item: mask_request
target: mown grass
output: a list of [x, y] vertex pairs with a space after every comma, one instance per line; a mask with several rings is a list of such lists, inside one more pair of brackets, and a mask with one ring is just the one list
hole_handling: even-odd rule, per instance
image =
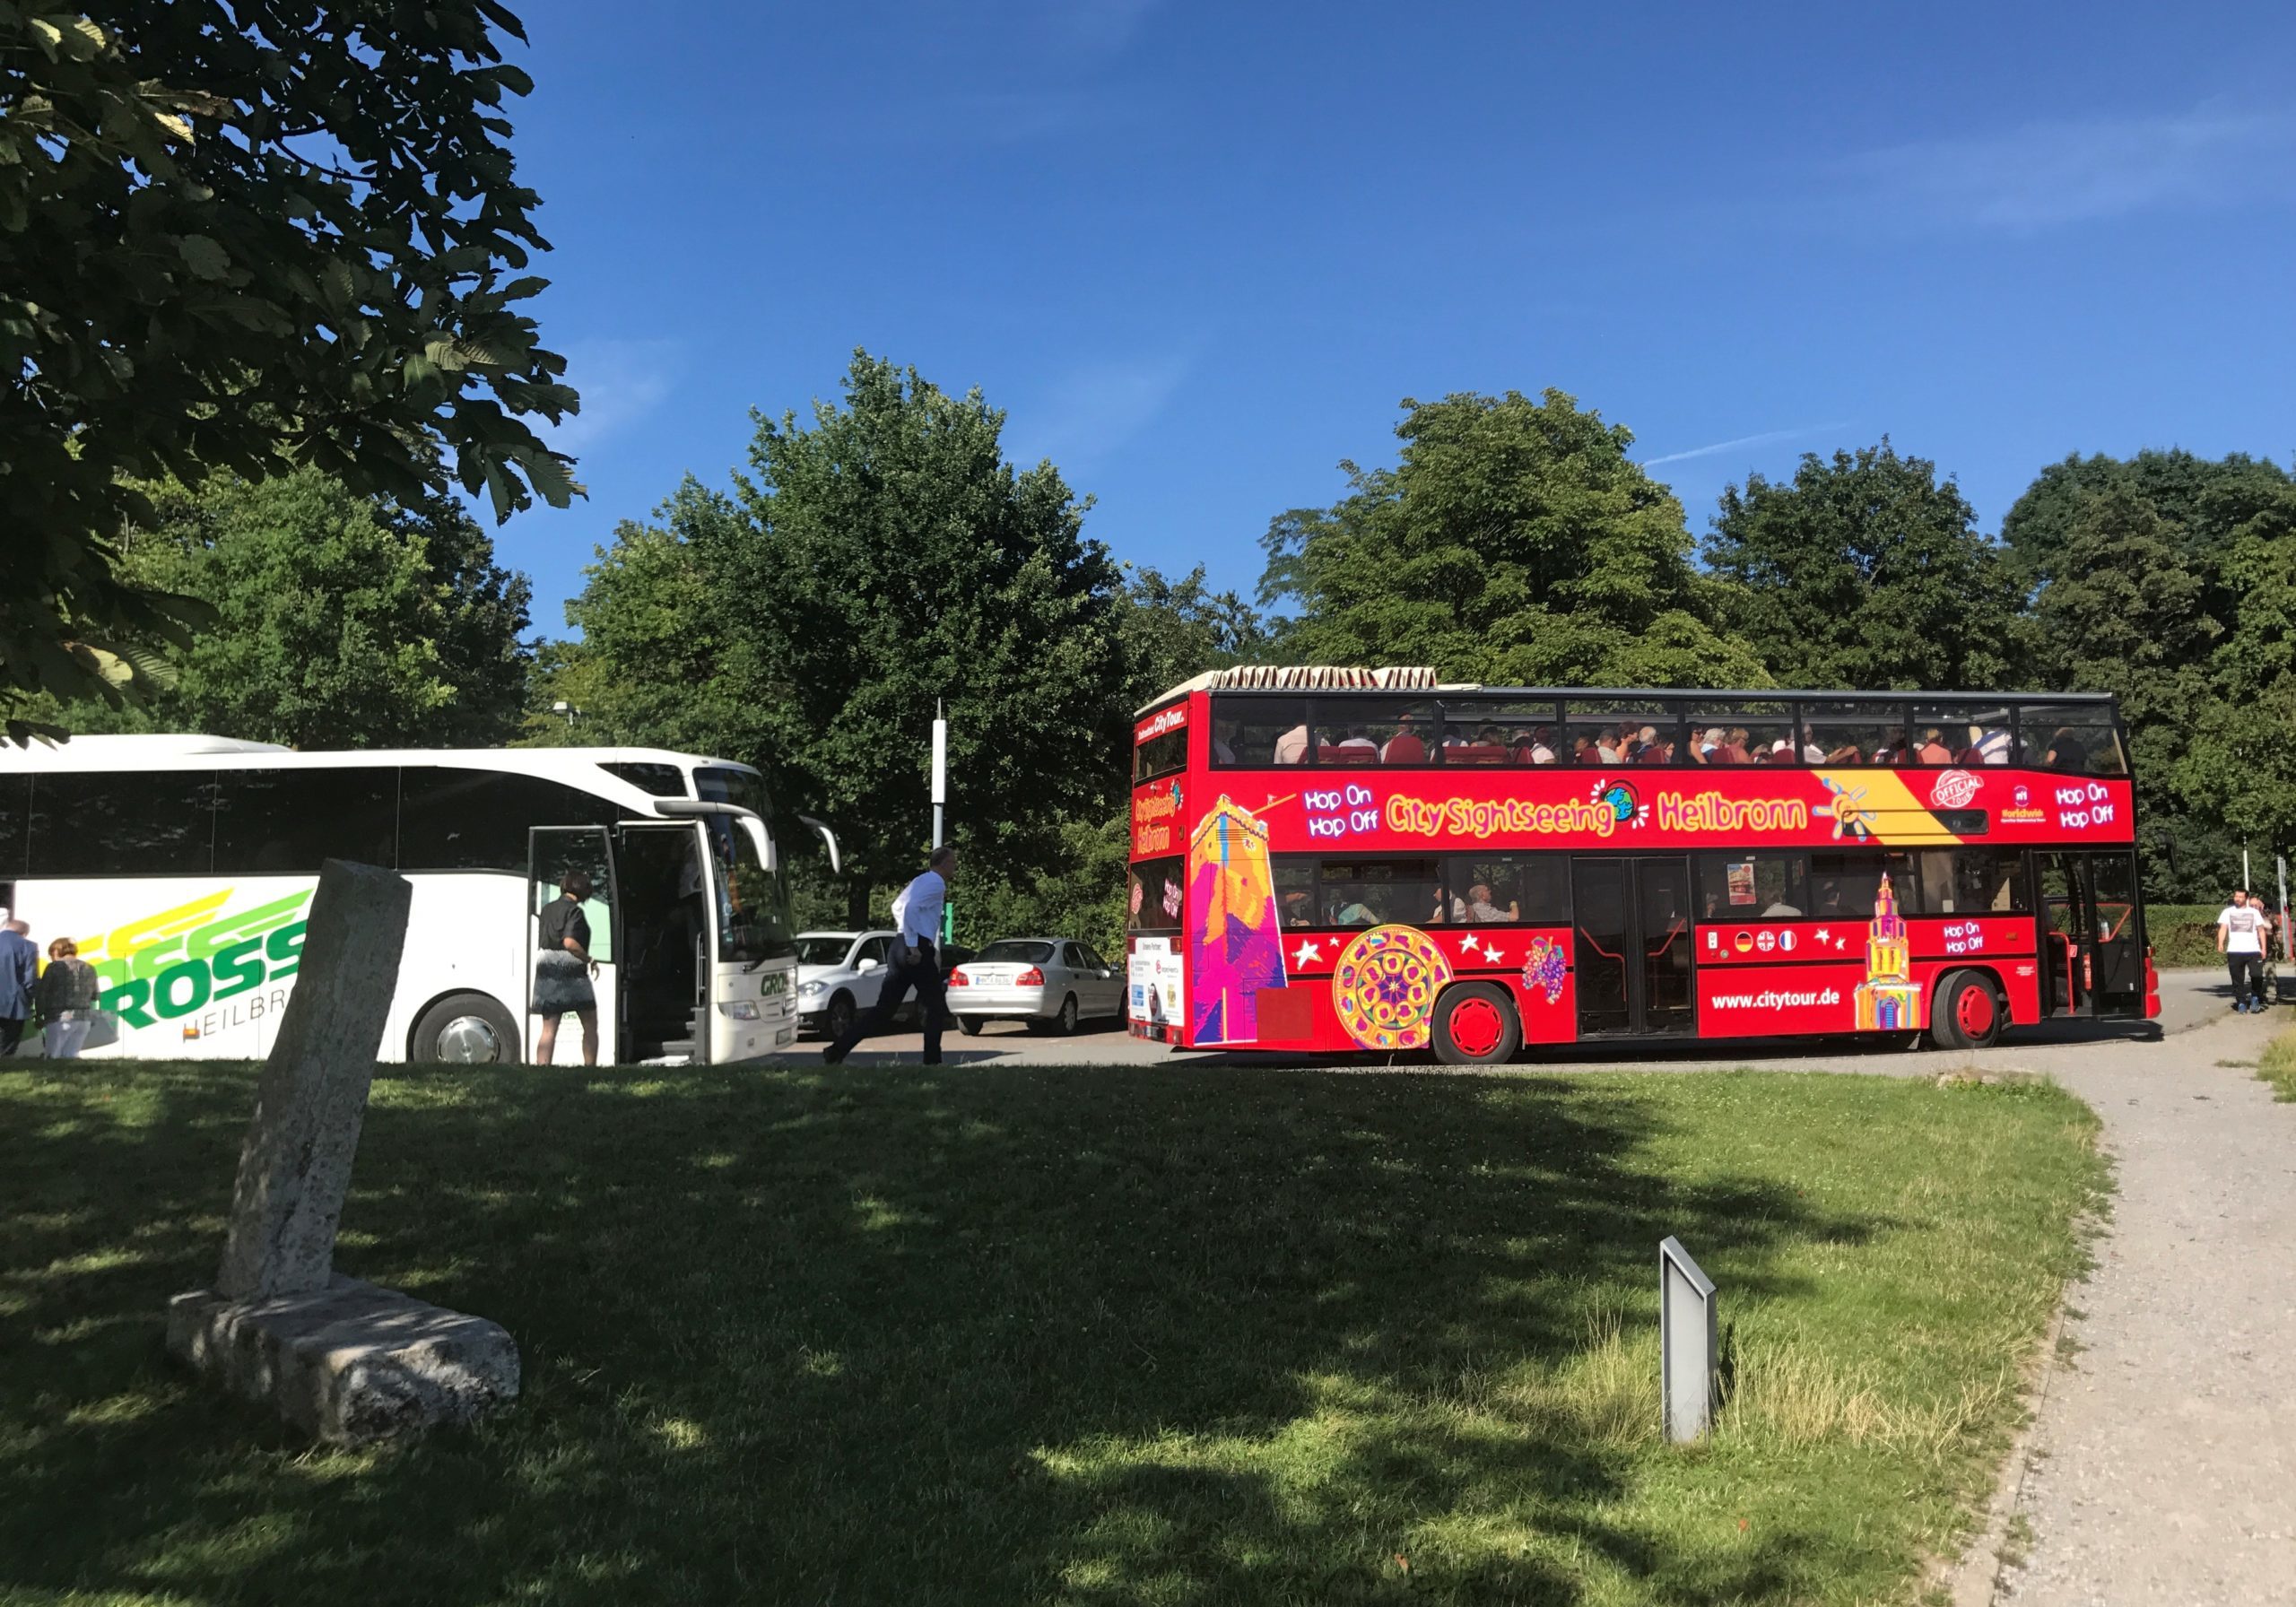
[[2258, 1077], [2273, 1088], [2276, 1100], [2283, 1102], [2296, 1102], [2296, 1031], [2288, 1031], [2276, 1036], [2263, 1051], [2257, 1064]]
[[[1159, 1068], [678, 1072], [659, 1076], [404, 1073], [378, 1079], [338, 1263], [344, 1270], [502, 1321], [522, 1343], [526, 1390], [514, 1412], [478, 1429], [360, 1454], [319, 1450], [178, 1375], [159, 1343], [165, 1298], [210, 1275], [252, 1081], [248, 1069], [88, 1064], [66, 1077], [0, 1073], [0, 1599], [41, 1601], [553, 1603], [1694, 1603], [1905, 1600], [1963, 1530], [2017, 1420], [2019, 1375], [2083, 1250], [2077, 1220], [2102, 1184], [2091, 1112], [2058, 1090], [1781, 1074], [1459, 1077]], [[1722, 1286], [1732, 1394], [1711, 1443], [1672, 1448], [1657, 1438], [1655, 1244], [1677, 1232]]]

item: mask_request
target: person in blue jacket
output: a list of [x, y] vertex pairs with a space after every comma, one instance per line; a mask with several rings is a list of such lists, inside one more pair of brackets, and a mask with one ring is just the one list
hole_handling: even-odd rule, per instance
[[38, 972], [38, 948], [28, 937], [28, 925], [22, 920], [11, 918], [0, 924], [0, 1057], [15, 1055], [30, 1010]]

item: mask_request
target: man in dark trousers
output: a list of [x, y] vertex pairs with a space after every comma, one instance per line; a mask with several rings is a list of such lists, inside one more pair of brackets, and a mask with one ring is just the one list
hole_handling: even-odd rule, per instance
[[899, 935], [892, 948], [891, 971], [865, 1022], [857, 1016], [844, 1036], [833, 1040], [822, 1054], [825, 1065], [839, 1064], [861, 1039], [890, 1029], [897, 1009], [912, 987], [917, 991], [923, 1034], [922, 1064], [941, 1064], [941, 1042], [945, 1008], [945, 989], [937, 948], [949, 882], [957, 867], [956, 849], [945, 844], [933, 850], [926, 870], [904, 888], [892, 903]]
[[0, 924], [0, 1056], [15, 1055], [29, 1012], [38, 971], [38, 947], [28, 938], [28, 926], [22, 920], [11, 918]]

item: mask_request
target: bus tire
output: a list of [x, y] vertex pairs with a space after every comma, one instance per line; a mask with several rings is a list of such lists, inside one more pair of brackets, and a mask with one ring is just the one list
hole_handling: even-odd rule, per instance
[[2000, 994], [1990, 977], [1982, 972], [1964, 969], [1949, 973], [1940, 981], [1933, 1010], [1930, 1036], [1939, 1047], [1952, 1051], [1989, 1047], [1998, 1040], [2005, 1013]]
[[516, 1064], [523, 1060], [522, 1039], [515, 1020], [499, 1002], [482, 993], [459, 993], [442, 997], [423, 1012], [410, 1036], [409, 1060], [416, 1064]]
[[1449, 989], [1438, 1001], [1432, 1024], [1432, 1041], [1438, 1059], [1447, 1064], [1498, 1064], [1511, 1061], [1521, 1046], [1521, 1027], [1511, 999], [1505, 989], [1491, 983], [1466, 983]]

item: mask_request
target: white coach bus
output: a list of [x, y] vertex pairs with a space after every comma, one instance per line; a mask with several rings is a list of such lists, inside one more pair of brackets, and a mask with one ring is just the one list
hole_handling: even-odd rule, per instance
[[[300, 752], [274, 745], [197, 735], [84, 736], [58, 746], [0, 747], [0, 904], [28, 923], [38, 946], [68, 936], [105, 982], [89, 1055], [257, 1058], [268, 1053], [292, 985], [320, 864], [331, 856], [396, 869], [413, 884], [412, 915], [382, 1055], [417, 1062], [529, 1061], [539, 1023], [528, 1014], [540, 911], [576, 867], [589, 874], [602, 1062], [741, 1061], [789, 1044], [796, 1035], [795, 951], [780, 843], [762, 777], [748, 766], [645, 748]], [[579, 1064], [582, 1035], [570, 1017], [561, 1023], [553, 1059]]]

